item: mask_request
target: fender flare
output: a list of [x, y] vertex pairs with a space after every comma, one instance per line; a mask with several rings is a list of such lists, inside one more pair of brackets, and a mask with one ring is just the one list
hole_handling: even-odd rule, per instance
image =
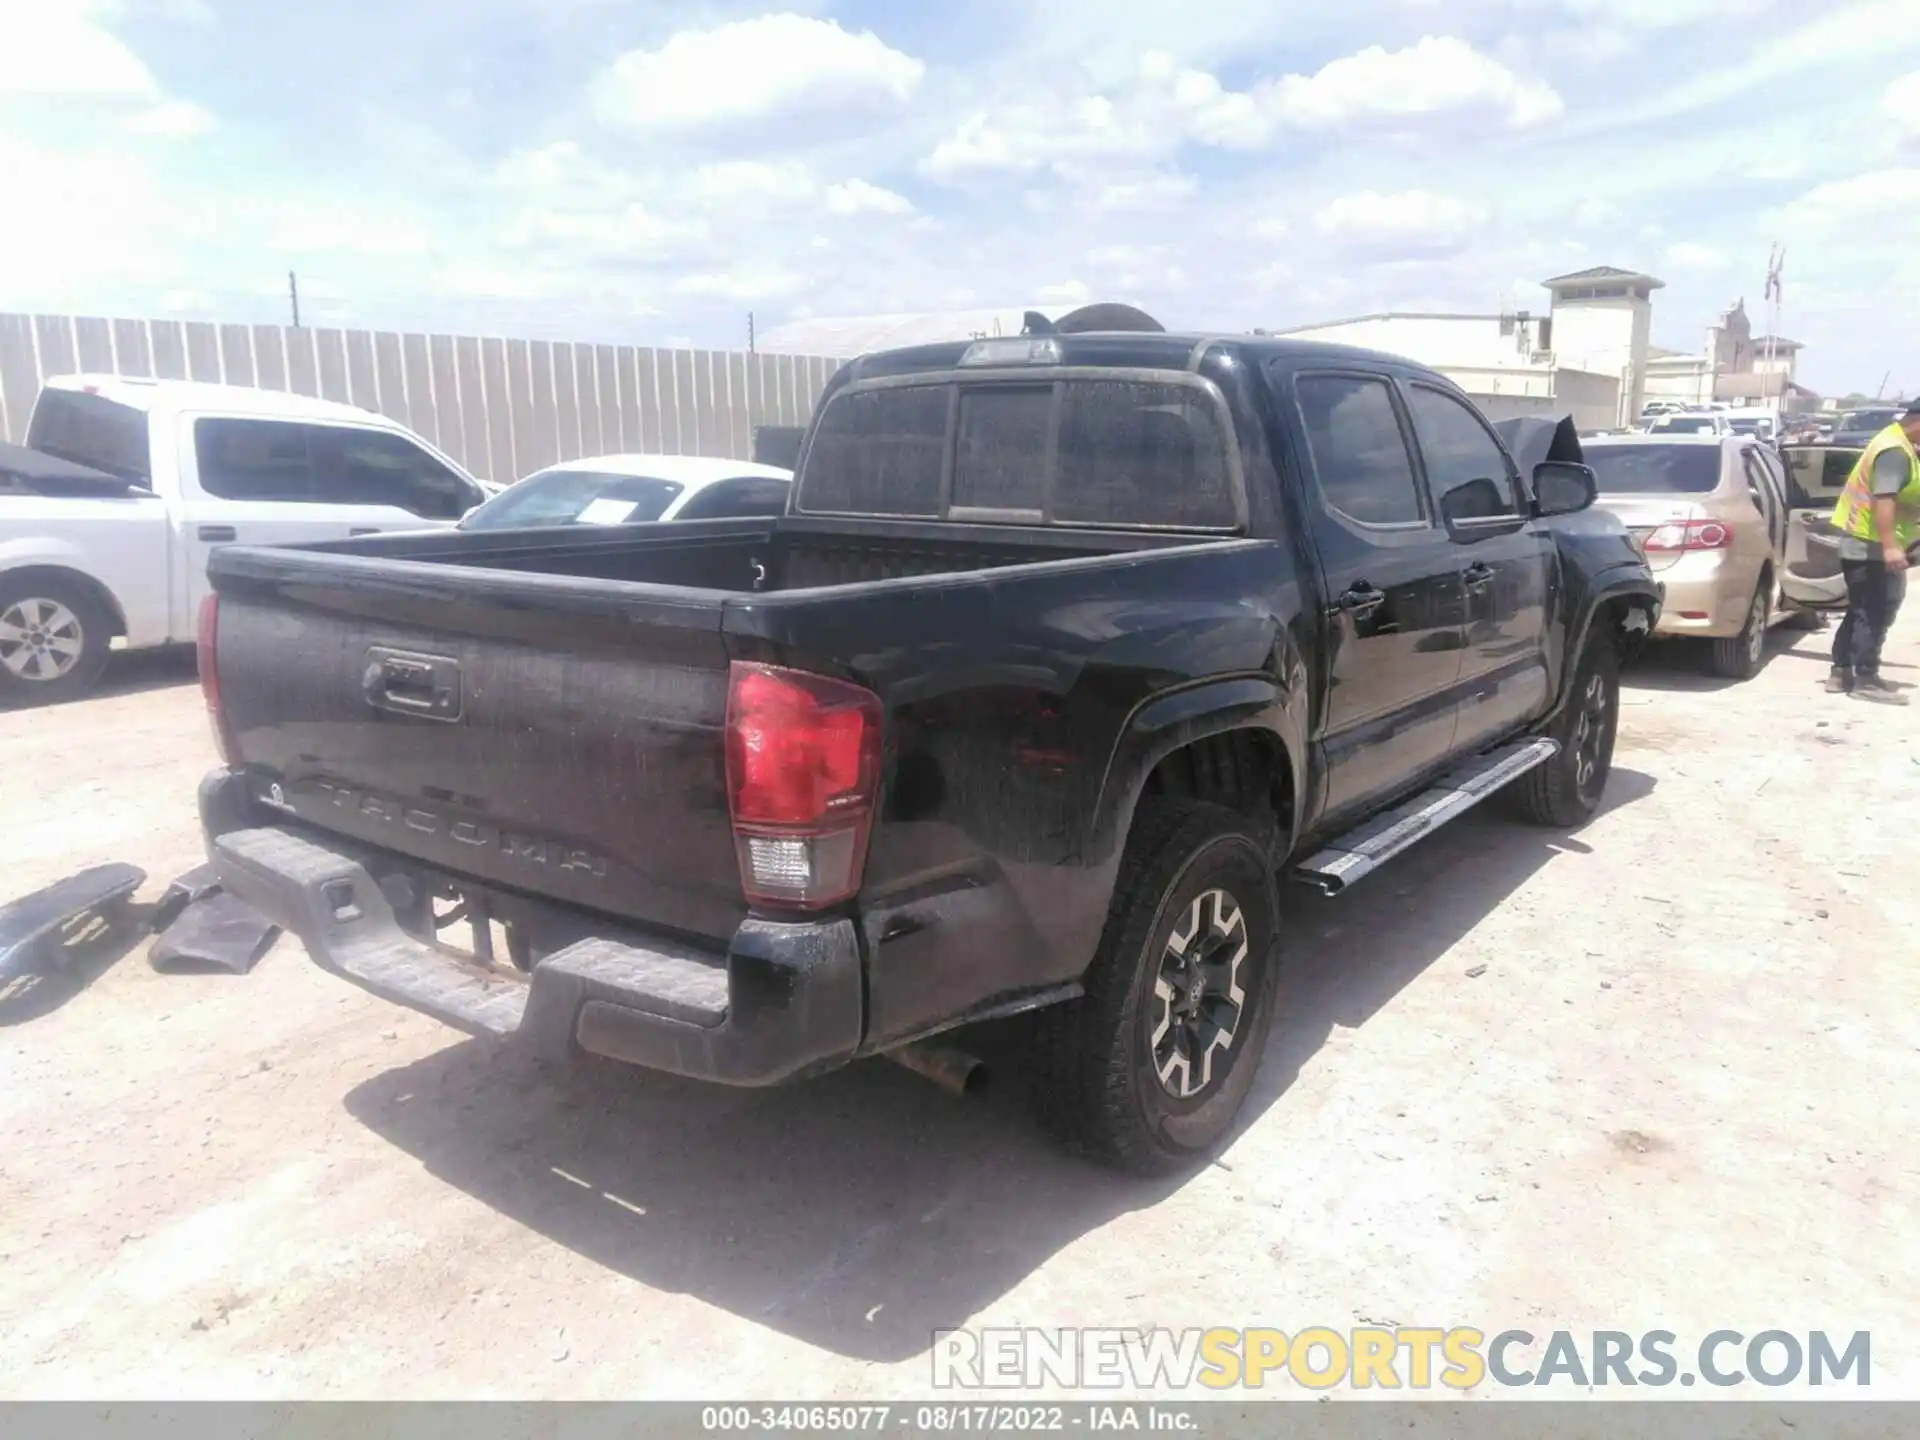
[[1305, 686], [1284, 684], [1272, 673], [1257, 672], [1209, 679], [1156, 692], [1138, 704], [1122, 724], [1102, 777], [1090, 838], [1089, 852], [1100, 857], [1117, 853], [1124, 842], [1145, 784], [1155, 767], [1171, 753], [1200, 739], [1243, 730], [1257, 732], [1276, 742], [1287, 764], [1292, 832], [1276, 837], [1276, 854], [1286, 854], [1294, 845], [1306, 801]]
[[1603, 608], [1617, 600], [1628, 599], [1644, 602], [1648, 612], [1647, 634], [1651, 635], [1658, 619], [1663, 600], [1662, 588], [1656, 583], [1651, 584], [1642, 576], [1629, 574], [1599, 586], [1591, 592], [1578, 617], [1557, 684], [1554, 705], [1544, 720], [1550, 721], [1560, 715], [1568, 701], [1578, 664], [1578, 657], [1583, 653], [1595, 618]]

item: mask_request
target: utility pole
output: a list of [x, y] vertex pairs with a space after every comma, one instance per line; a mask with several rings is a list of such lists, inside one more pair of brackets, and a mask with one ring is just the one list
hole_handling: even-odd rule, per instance
[[291, 311], [291, 323], [293, 328], [301, 328], [296, 274], [291, 269], [288, 273], [288, 286]]
[[756, 337], [754, 312], [748, 311], [747, 316], [747, 331], [748, 351], [750, 355], [756, 353]]

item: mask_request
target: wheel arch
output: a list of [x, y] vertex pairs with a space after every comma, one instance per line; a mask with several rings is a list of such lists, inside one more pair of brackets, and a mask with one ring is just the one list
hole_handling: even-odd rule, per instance
[[1298, 692], [1263, 673], [1219, 678], [1157, 694], [1135, 709], [1122, 729], [1107, 767], [1095, 823], [1095, 840], [1103, 853], [1123, 846], [1142, 801], [1153, 795], [1220, 805], [1272, 825], [1275, 862], [1292, 850], [1304, 805], [1304, 715]]
[[111, 623], [111, 635], [124, 637], [128, 633], [125, 611], [117, 597], [107, 584], [86, 571], [56, 562], [41, 561], [15, 565], [0, 570], [0, 587], [10, 588], [17, 583], [54, 582], [66, 585], [86, 595], [102, 608]]

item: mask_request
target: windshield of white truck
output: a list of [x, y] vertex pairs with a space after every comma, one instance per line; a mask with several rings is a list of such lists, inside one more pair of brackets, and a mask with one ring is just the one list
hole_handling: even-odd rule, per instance
[[50, 388], [42, 391], [34, 408], [26, 442], [29, 449], [92, 468], [143, 487], [150, 486], [151, 473], [148, 437], [148, 417], [144, 411], [81, 391]]

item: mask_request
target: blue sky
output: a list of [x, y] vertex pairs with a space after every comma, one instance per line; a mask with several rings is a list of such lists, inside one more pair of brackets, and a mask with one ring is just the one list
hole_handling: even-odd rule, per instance
[[1273, 328], [1389, 308], [1539, 307], [1538, 279], [1601, 262], [1650, 271], [1669, 283], [1656, 299], [1655, 343], [1695, 350], [1714, 311], [1743, 295], [1758, 320], [1768, 246], [1786, 245], [1784, 332], [1806, 343], [1801, 378], [1828, 391], [1920, 388], [1920, 33], [1906, 0], [1342, 0], [1342, 4], [980, 0], [967, 4], [564, 0], [0, 0], [0, 180], [12, 218], [0, 226], [0, 307], [244, 320], [282, 319], [286, 270], [298, 270], [309, 322], [666, 343], [741, 344], [749, 309], [765, 329], [792, 317], [1126, 298], [1177, 326]]

